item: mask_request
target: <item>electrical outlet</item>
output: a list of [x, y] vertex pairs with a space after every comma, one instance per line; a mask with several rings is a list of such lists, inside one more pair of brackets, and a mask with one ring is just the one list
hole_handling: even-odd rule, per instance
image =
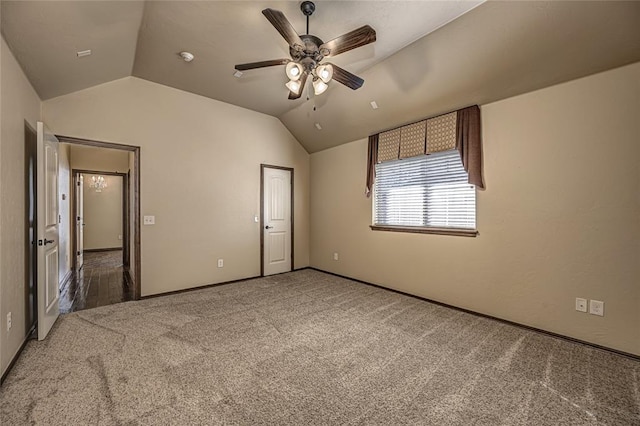
[[587, 312], [587, 300], [583, 298], [576, 298], [575, 301], [575, 310], [578, 311], [583, 312]]
[[217, 264], [218, 268], [222, 268], [224, 266], [224, 262], [223, 259], [218, 259]]
[[339, 259], [339, 255], [336, 251], [334, 254], [333, 252], [333, 259], [334, 261], [338, 261]]
[[604, 301], [590, 300], [589, 313], [593, 315], [604, 316]]
[[7, 315], [7, 331], [9, 331], [11, 329], [12, 325], [12, 314], [10, 311]]
[[146, 225], [154, 225], [155, 223], [155, 216], [144, 216], [143, 219], [143, 224]]

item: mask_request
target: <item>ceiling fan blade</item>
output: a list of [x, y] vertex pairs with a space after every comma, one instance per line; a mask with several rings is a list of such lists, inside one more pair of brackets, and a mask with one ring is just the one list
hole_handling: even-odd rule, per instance
[[287, 19], [283, 13], [277, 10], [267, 8], [262, 11], [263, 14], [289, 44], [292, 48], [296, 45], [300, 46], [300, 48], [304, 47], [304, 43], [299, 36], [292, 25]]
[[376, 41], [376, 33], [374, 29], [368, 25], [366, 25], [342, 35], [321, 45], [320, 49], [325, 48], [329, 50], [329, 54], [323, 56], [328, 57], [332, 57], [345, 52], [368, 44]]
[[302, 95], [305, 89], [306, 81], [308, 76], [308, 72], [304, 72], [300, 78], [301, 84], [301, 86], [298, 94], [294, 94], [296, 93], [290, 91], [288, 99], [292, 100], [299, 99]]
[[235, 69], [240, 71], [244, 71], [253, 69], [273, 66], [282, 65], [286, 65], [291, 59], [278, 59], [276, 60], [270, 60], [251, 63], [248, 63], [235, 65]]
[[333, 74], [332, 79], [354, 90], [358, 89], [363, 85], [364, 81], [363, 79], [333, 64], [329, 64], [333, 67]]

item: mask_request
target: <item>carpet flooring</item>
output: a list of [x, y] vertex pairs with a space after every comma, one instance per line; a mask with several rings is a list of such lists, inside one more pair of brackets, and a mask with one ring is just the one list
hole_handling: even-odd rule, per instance
[[640, 425], [640, 361], [312, 270], [301, 271], [156, 298], [107, 306], [62, 315], [45, 342], [30, 341], [0, 390], [0, 424], [5, 425], [39, 424], [152, 425], [279, 425], [339, 424], [344, 425]]

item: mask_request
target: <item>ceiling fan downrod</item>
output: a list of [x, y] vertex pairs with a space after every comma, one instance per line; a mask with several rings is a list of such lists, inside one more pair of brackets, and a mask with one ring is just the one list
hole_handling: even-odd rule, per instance
[[306, 17], [306, 34], [309, 34], [309, 18], [313, 13], [315, 10], [315, 4], [311, 1], [303, 1], [300, 6], [300, 8], [302, 12]]

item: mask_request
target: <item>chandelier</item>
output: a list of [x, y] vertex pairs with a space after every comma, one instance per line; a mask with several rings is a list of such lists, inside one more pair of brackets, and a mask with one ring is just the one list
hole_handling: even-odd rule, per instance
[[99, 175], [97, 176], [95, 175], [91, 177], [90, 186], [91, 188], [95, 188], [96, 193], [97, 192], [102, 192], [102, 189], [106, 188], [108, 186], [106, 180], [103, 176]]

